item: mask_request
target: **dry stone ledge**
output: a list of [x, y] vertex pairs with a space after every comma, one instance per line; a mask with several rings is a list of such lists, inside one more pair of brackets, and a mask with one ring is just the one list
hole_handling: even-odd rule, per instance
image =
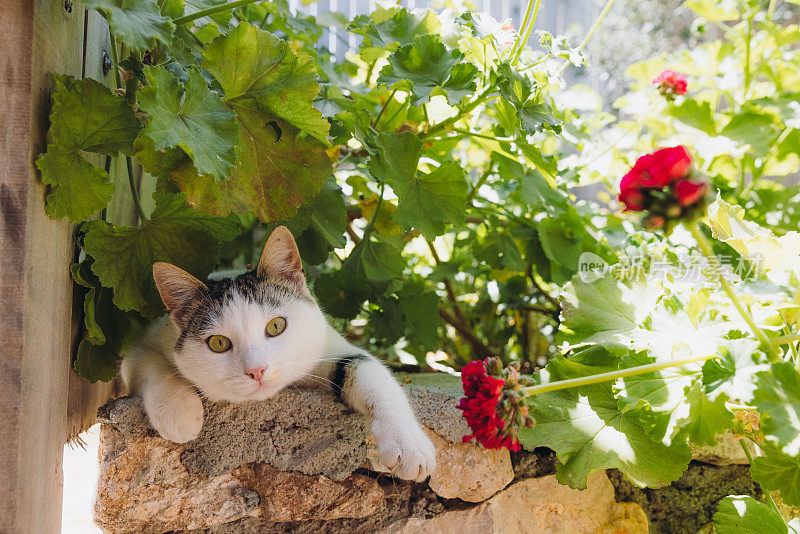
[[[559, 486], [553, 476], [553, 454], [547, 451], [511, 455], [506, 451], [488, 451], [460, 439], [469, 431], [456, 407], [459, 390], [404, 384], [413, 407], [437, 449], [437, 469], [427, 483], [415, 483], [398, 480], [383, 473], [362, 416], [350, 410], [328, 392], [288, 389], [268, 401], [240, 404], [206, 403], [204, 427], [198, 439], [180, 446], [159, 438], [149, 425], [138, 398], [122, 398], [111, 401], [100, 410], [101, 429], [100, 466], [94, 521], [107, 533], [203, 532], [208, 533], [335, 532], [479, 532], [483, 533], [528, 532], [647, 532], [647, 522], [639, 505], [614, 503], [614, 489], [603, 471], [592, 476], [589, 490], [580, 492]], [[562, 523], [570, 525], [566, 530], [552, 530]]]

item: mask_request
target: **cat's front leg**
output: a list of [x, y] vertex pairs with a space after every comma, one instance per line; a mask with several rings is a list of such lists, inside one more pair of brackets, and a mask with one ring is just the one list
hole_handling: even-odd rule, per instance
[[337, 362], [333, 371], [333, 382], [344, 400], [353, 408], [367, 415], [370, 419], [372, 437], [376, 440], [380, 462], [395, 475], [403, 479], [419, 481], [424, 480], [433, 473], [436, 463], [436, 452], [435, 448], [416, 420], [405, 394], [387, 368], [371, 356], [360, 354], [344, 357]]
[[203, 426], [204, 414], [201, 398], [189, 383], [181, 384], [171, 381], [158, 383], [147, 388], [141, 393], [145, 409], [151, 424], [162, 438], [177, 443], [184, 443], [195, 439], [199, 434]]
[[142, 397], [145, 410], [151, 424], [161, 437], [176, 443], [183, 443], [195, 439], [202, 428], [204, 416], [202, 401], [195, 389], [178, 372], [167, 360], [165, 355], [145, 345], [133, 348], [124, 358], [121, 367], [121, 374], [131, 393]]

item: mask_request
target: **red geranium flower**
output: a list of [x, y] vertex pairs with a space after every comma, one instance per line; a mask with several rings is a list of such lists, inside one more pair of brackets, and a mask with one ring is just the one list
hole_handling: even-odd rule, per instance
[[511, 427], [506, 428], [506, 422], [498, 414], [497, 405], [506, 382], [488, 375], [484, 363], [479, 361], [470, 363], [462, 369], [462, 383], [466, 397], [460, 400], [458, 408], [464, 412], [464, 416], [473, 434], [463, 437], [465, 443], [475, 439], [487, 449], [495, 449], [506, 448], [513, 451], [519, 451], [521, 446]]
[[683, 206], [691, 205], [704, 197], [707, 192], [708, 187], [706, 183], [699, 183], [688, 180], [677, 182], [674, 189], [677, 200]]
[[641, 156], [621, 181], [619, 199], [624, 206], [624, 211], [645, 211], [649, 213], [642, 222], [645, 227], [652, 230], [663, 228], [669, 230], [676, 220], [694, 218], [702, 208], [704, 199], [709, 189], [709, 183], [700, 178], [693, 178], [691, 167], [692, 161], [691, 157], [682, 145], [658, 150], [652, 153]]
[[661, 72], [651, 83], [651, 85], [656, 85], [660, 93], [664, 96], [670, 99], [674, 97], [674, 95], [681, 95], [685, 94], [688, 88], [687, 78], [684, 74], [678, 73], [670, 69], [668, 69]]

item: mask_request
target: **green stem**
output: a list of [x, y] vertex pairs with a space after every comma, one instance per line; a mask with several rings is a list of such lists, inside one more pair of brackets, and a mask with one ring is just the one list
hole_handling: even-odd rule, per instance
[[577, 378], [562, 380], [546, 384], [522, 388], [522, 391], [531, 396], [565, 389], [609, 381], [631, 376], [635, 376], [678, 366], [704, 361], [718, 357], [718, 354], [709, 354], [702, 356], [697, 356], [673, 361], [650, 364]]
[[770, 342], [774, 345], [781, 345], [789, 343], [800, 340], [800, 334], [794, 334], [792, 335], [788, 335], [771, 338]]
[[376, 221], [379, 215], [379, 211], [381, 207], [383, 201], [383, 197], [385, 188], [385, 182], [381, 182], [381, 187], [379, 193], [379, 197], [376, 206], [375, 212], [372, 218], [367, 225], [363, 233], [362, 237], [362, 241], [366, 241], [374, 227]]
[[126, 156], [126, 163], [129, 185], [136, 210], [141, 222], [142, 221], [147, 221], [148, 219], [144, 211], [137, 189], [134, 176], [132, 164], [132, 159], [130, 156]]
[[376, 127], [381, 117], [394, 97], [398, 89], [394, 89], [389, 96], [387, 100], [380, 110], [373, 123], [373, 127]]
[[515, 140], [510, 138], [505, 139], [492, 136], [459, 128], [452, 128], [452, 131], [468, 136], [476, 137], [489, 140], [500, 142], [510, 142]]
[[[739, 442], [751, 467], [753, 463], [753, 458], [747, 446], [744, 438], [740, 438]], [[764, 494], [766, 497], [771, 507], [777, 512], [780, 517], [783, 517], [779, 509], [773, 499], [769, 491], [764, 490]]]
[[235, 1], [195, 12], [173, 20], [176, 25], [190, 22], [197, 19], [215, 14], [220, 12], [234, 9], [254, 2], [259, 0], [235, 0]]
[[[755, 336], [758, 340], [771, 361], [775, 363], [782, 361], [773, 346], [768, 337], [764, 332], [755, 322], [749, 312], [742, 303], [731, 284], [721, 275], [717, 275], [717, 280]], [[691, 232], [703, 253], [715, 268], [719, 268], [719, 260], [713, 252], [711, 245], [696, 223], [691, 226]]]
[[752, 14], [746, 18], [746, 30], [745, 53], [744, 78], [744, 99], [746, 100], [748, 95], [751, 81], [751, 73], [750, 69], [751, 57], [752, 24], [754, 18]]
[[[582, 51], [600, 25], [616, 0], [608, 0], [608, 1], [593, 25], [577, 49], [578, 52]], [[559, 74], [565, 70], [569, 64], [569, 61], [565, 61], [556, 73]]]
[[[406, 99], [405, 101], [401, 103], [397, 110], [385, 121], [386, 123], [391, 124], [392, 122], [406, 107], [408, 105], [409, 99]], [[375, 127], [377, 127], [377, 123], [376, 121]]]
[[775, 8], [776, 8], [777, 2], [776, 0], [770, 0], [767, 12], [767, 18], [771, 20], [773, 16]]
[[519, 69], [517, 71], [522, 72], [539, 65], [552, 58], [553, 57], [551, 54], [547, 54], [537, 61]]
[[484, 102], [491, 93], [495, 91], [495, 87], [489, 87], [470, 102], [455, 115], [441, 122], [434, 125], [427, 131], [426, 138], [430, 137], [450, 126], [459, 120], [474, 109], [480, 104]]
[[467, 205], [469, 206], [476, 195], [481, 186], [485, 184], [489, 177], [491, 176], [494, 164], [490, 162], [482, 176], [479, 179], [467, 197]]
[[109, 32], [110, 40], [110, 44], [112, 55], [112, 59], [115, 76], [116, 88], [120, 89], [122, 86], [121, 76], [119, 70], [119, 60], [118, 55], [115, 35], [111, 32]]
[[[533, 28], [538, 17], [538, 13], [541, 5], [541, 0], [535, 0], [535, 5], [533, 8], [533, 13], [528, 23], [524, 28], [524, 34], [519, 42], [519, 47], [511, 50], [515, 50], [514, 54], [511, 60], [511, 64], [514, 65], [518, 60], [526, 46]], [[526, 19], [528, 18], [530, 13], [532, 0], [529, 0], [526, 15]], [[523, 28], [520, 28], [521, 33]]]

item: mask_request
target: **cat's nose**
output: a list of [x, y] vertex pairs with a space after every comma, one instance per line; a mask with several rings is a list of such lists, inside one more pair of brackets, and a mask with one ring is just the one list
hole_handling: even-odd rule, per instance
[[264, 374], [266, 370], [266, 367], [259, 367], [245, 370], [245, 374], [254, 380], [261, 384]]

